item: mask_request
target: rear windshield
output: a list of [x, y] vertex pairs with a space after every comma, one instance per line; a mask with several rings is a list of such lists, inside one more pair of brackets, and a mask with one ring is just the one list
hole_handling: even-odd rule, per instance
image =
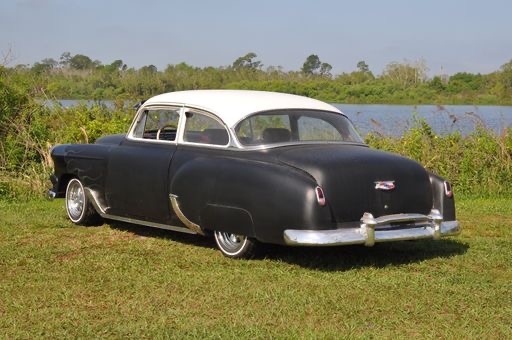
[[241, 121], [235, 128], [236, 134], [241, 144], [248, 146], [266, 145], [283, 143], [320, 142], [347, 142], [364, 143], [356, 131], [349, 119], [340, 114], [324, 111], [294, 110], [280, 110], [260, 113], [251, 116]]

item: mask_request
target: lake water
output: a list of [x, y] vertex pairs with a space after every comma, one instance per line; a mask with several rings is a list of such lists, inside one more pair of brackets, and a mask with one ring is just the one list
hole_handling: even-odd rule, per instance
[[[348, 116], [363, 136], [371, 131], [386, 135], [400, 135], [414, 125], [415, 117], [424, 118], [437, 134], [445, 134], [458, 131], [465, 135], [473, 131], [480, 125], [493, 130], [499, 134], [506, 128], [512, 127], [512, 106], [484, 106], [462, 105], [397, 105], [375, 104], [333, 104]], [[67, 107], [79, 104], [79, 100], [59, 100], [62, 106]], [[112, 106], [112, 101], [101, 101], [101, 105]], [[95, 105], [99, 102], [91, 101], [81, 101], [89, 105]]]
[[462, 105], [419, 105], [415, 106], [403, 105], [333, 104], [350, 118], [363, 136], [371, 130], [386, 135], [399, 135], [414, 125], [415, 117], [424, 118], [437, 134], [444, 134], [458, 131], [465, 135], [475, 130], [478, 125], [491, 129], [500, 134], [506, 127], [512, 127], [512, 106], [484, 106]]

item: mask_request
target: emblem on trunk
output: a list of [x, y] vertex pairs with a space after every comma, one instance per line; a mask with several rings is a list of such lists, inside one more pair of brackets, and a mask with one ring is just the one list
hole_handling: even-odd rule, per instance
[[386, 191], [393, 190], [395, 187], [394, 181], [376, 181], [375, 184], [375, 189], [378, 190], [382, 190]]

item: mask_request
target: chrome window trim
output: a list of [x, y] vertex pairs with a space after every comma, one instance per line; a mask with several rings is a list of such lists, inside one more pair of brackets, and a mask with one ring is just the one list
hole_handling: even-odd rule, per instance
[[[299, 141], [280, 143], [267, 144], [253, 145], [245, 145], [240, 142], [236, 133], [235, 128], [244, 120], [256, 115], [268, 112], [274, 112], [294, 110], [308, 111], [323, 112], [341, 115], [347, 119], [350, 123], [355, 129], [355, 125], [352, 122], [348, 116], [341, 112], [330, 111], [326, 110], [318, 110], [299, 108], [289, 108], [284, 109], [280, 109], [276, 110], [264, 111], [255, 112], [246, 116], [235, 123], [230, 129], [233, 134], [236, 141], [237, 147], [243, 150], [263, 150], [277, 147], [290, 146], [304, 145], [315, 144], [326, 144], [359, 145], [368, 147], [368, 145], [364, 143], [344, 141]], [[358, 136], [363, 140], [362, 136]]]
[[[355, 145], [369, 147], [367, 144], [363, 143], [340, 141], [313, 141], [293, 142], [266, 144], [250, 146], [246, 146], [240, 143], [235, 131], [235, 127], [242, 121], [254, 115], [269, 111], [260, 111], [252, 113], [239, 120], [233, 127], [228, 127], [218, 115], [201, 107], [193, 105], [188, 105], [181, 103], [149, 103], [151, 104], [140, 107], [129, 129], [126, 138], [133, 141], [156, 144], [175, 145], [182, 145], [196, 147], [216, 149], [223, 149], [237, 151], [261, 151], [276, 148], [290, 146], [300, 146], [329, 144], [330, 145]], [[168, 109], [171, 108], [180, 108], [178, 126], [176, 139], [173, 141], [158, 140], [139, 138], [133, 137], [133, 132], [137, 121], [146, 109]], [[200, 143], [188, 142], [183, 140], [183, 136], [185, 124], [185, 120], [183, 118], [188, 110], [197, 110], [206, 115], [218, 121], [228, 132], [229, 143], [226, 145], [220, 145]], [[350, 120], [344, 113], [320, 110], [313, 110], [297, 108], [289, 108], [292, 110], [300, 110], [315, 111], [339, 114]], [[281, 109], [285, 111], [290, 109]]]
[[[143, 106], [138, 110], [125, 138], [132, 141], [156, 144], [173, 145], [177, 145], [177, 141], [178, 139], [180, 126], [182, 121], [184, 105], [177, 105], [152, 104], [145, 106]], [[168, 110], [173, 108], [178, 110], [178, 125], [176, 133], [176, 137], [174, 141], [163, 140], [149, 139], [134, 137], [133, 134], [139, 120], [146, 110], [159, 110], [157, 109]]]
[[306, 111], [310, 111], [323, 112], [335, 114], [343, 116], [349, 120], [352, 123], [348, 116], [344, 113], [340, 111], [319, 110], [319, 109], [298, 108], [290, 107], [291, 108], [279, 109], [271, 110], [257, 111], [247, 115], [244, 117], [238, 120], [232, 127], [233, 129], [237, 126], [244, 120], [255, 115], [266, 113], [284, 111], [295, 110]]
[[[181, 130], [178, 130], [177, 143], [181, 145], [194, 146], [209, 148], [218, 149], [227, 149], [232, 147], [232, 141], [234, 140], [231, 134], [231, 130], [227, 126], [218, 116], [210, 112], [203, 109], [188, 106], [184, 106], [182, 113], [182, 117], [185, 117], [180, 121], [183, 121]], [[228, 135], [228, 144], [223, 145], [204, 143], [189, 142], [184, 140], [184, 136], [186, 123], [186, 112], [191, 112], [198, 113], [213, 119], [219, 123], [225, 130]]]

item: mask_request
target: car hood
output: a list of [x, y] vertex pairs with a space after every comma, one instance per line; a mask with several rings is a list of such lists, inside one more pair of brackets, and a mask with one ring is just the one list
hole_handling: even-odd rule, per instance
[[[359, 221], [364, 212], [370, 212], [376, 217], [384, 215], [403, 213], [415, 213], [428, 214], [432, 207], [432, 192], [428, 173], [421, 165], [414, 161], [395, 154], [374, 150], [362, 145], [351, 145], [332, 144], [328, 145], [314, 145], [280, 148], [277, 157], [281, 162], [309, 173], [324, 190], [325, 196], [335, 222]], [[395, 188], [390, 190], [375, 189], [378, 181], [393, 181]]]

